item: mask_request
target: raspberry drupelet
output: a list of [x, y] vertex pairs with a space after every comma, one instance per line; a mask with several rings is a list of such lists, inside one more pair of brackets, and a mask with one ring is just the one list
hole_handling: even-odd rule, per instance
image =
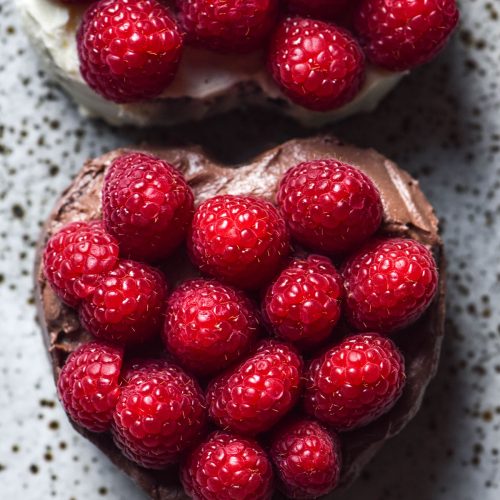
[[133, 357], [127, 360], [122, 369], [121, 376], [122, 384], [127, 385], [139, 384], [155, 373], [160, 372], [172, 365], [166, 358]]

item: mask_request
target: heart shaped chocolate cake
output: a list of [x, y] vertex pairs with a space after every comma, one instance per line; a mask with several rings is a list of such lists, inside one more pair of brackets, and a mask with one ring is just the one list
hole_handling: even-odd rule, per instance
[[220, 165], [197, 147], [120, 149], [87, 162], [58, 201], [45, 225], [36, 260], [36, 295], [39, 319], [62, 403], [75, 429], [92, 442], [154, 499], [197, 498], [317, 498], [350, 484], [386, 441], [401, 431], [419, 410], [425, 391], [437, 368], [444, 330], [445, 292], [443, 248], [434, 211], [413, 178], [377, 152], [350, 146], [331, 136], [289, 141], [242, 165]]

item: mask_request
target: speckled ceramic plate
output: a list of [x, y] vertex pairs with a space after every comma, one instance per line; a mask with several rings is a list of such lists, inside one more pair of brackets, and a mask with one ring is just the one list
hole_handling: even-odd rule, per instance
[[[421, 409], [407, 429], [386, 445], [352, 488], [341, 495], [342, 500], [376, 499], [435, 500], [498, 500], [500, 493], [500, 309], [496, 306], [500, 292], [500, 216], [500, 98], [499, 94], [500, 10], [497, 0], [461, 1], [462, 24], [448, 48], [437, 60], [411, 74], [373, 114], [356, 117], [329, 130], [350, 142], [377, 148], [417, 178], [440, 218], [448, 263], [448, 322], [439, 371], [426, 393]], [[254, 110], [221, 116], [204, 124], [163, 131], [118, 130], [81, 117], [70, 100], [44, 75], [21, 28], [13, 2], [1, 1], [0, 60], [0, 318], [2, 327], [0, 357], [0, 477], [2, 494], [7, 498], [71, 500], [144, 500], [145, 494], [111, 464], [103, 454], [73, 431], [56, 399], [53, 381], [36, 322], [31, 270], [36, 240], [57, 196], [68, 185], [85, 160], [120, 146], [159, 139], [163, 144], [187, 141], [203, 145], [215, 158], [231, 162], [243, 161], [266, 148], [308, 132], [293, 122], [276, 115]]]

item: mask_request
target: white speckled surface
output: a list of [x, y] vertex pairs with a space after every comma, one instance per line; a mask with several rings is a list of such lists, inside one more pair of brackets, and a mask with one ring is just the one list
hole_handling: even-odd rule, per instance
[[[440, 373], [430, 389], [421, 412], [401, 436], [389, 443], [344, 500], [373, 499], [492, 500], [500, 498], [500, 311], [497, 307], [500, 287], [500, 25], [498, 0], [464, 0], [462, 29], [448, 50], [434, 63], [412, 74], [375, 114], [338, 125], [333, 131], [347, 140], [376, 147], [418, 177], [442, 219], [449, 263], [449, 321]], [[42, 222], [57, 195], [86, 158], [117, 146], [146, 139], [178, 142], [183, 139], [201, 143], [220, 157], [232, 160], [249, 156], [262, 149], [290, 137], [307, 133], [292, 123], [261, 112], [220, 117], [203, 126], [191, 125], [171, 131], [143, 132], [115, 130], [98, 123], [82, 120], [69, 100], [39, 73], [39, 66], [21, 30], [11, 3], [0, 1], [0, 319], [0, 479], [2, 498], [47, 499], [142, 499], [144, 495], [114, 469], [102, 455], [73, 432], [57, 403], [49, 367], [34, 316], [31, 272], [35, 242]]]

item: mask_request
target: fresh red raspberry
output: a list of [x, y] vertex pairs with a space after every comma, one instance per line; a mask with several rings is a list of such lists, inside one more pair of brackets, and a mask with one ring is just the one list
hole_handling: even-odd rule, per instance
[[276, 468], [282, 487], [288, 498], [316, 498], [328, 494], [335, 488], [339, 481], [342, 463], [339, 438], [332, 432], [327, 430], [315, 420], [303, 418], [292, 422], [277, 431], [272, 440], [270, 454], [272, 460]]
[[392, 340], [375, 333], [352, 335], [312, 362], [306, 376], [305, 408], [307, 412], [327, 424], [341, 431], [351, 430], [366, 425], [379, 417], [392, 408], [401, 395], [406, 381], [404, 358]]
[[332, 0], [285, 0], [285, 3], [290, 11], [299, 15], [312, 17], [316, 19], [332, 20], [337, 18], [350, 8], [352, 4], [357, 2], [357, 0]]
[[93, 221], [91, 222], [76, 222], [68, 224], [50, 238], [45, 247], [43, 257], [43, 263], [44, 273], [53, 290], [61, 300], [75, 308], [81, 300], [89, 296], [94, 290], [101, 276], [112, 270], [117, 264], [119, 251], [117, 241], [105, 231], [101, 221]]
[[254, 440], [223, 432], [215, 432], [190, 455], [181, 470], [181, 479], [186, 492], [192, 499], [203, 500], [270, 500], [273, 492], [273, 473], [270, 461], [266, 454], [259, 444]]
[[69, 355], [60, 373], [57, 385], [59, 397], [67, 413], [75, 423], [93, 432], [103, 432], [110, 428], [113, 412], [120, 395], [119, 379], [123, 358], [123, 348], [99, 341], [94, 341], [81, 346]]
[[113, 437], [116, 444], [122, 451], [126, 457], [143, 467], [154, 469], [162, 469], [180, 459], [182, 454], [197, 442], [202, 435], [206, 425], [206, 410], [203, 395], [196, 381], [175, 365], [157, 362], [150, 365], [146, 363], [142, 368], [139, 364], [127, 375], [127, 385], [124, 386], [113, 416]]
[[233, 53], [247, 53], [259, 48], [264, 44], [276, 22], [278, 10], [278, 0], [177, 0], [177, 4], [180, 11], [180, 20], [190, 42], [204, 48], [220, 52]]
[[155, 269], [147, 265], [132, 261], [120, 260], [116, 268], [103, 277], [92, 295], [82, 302], [80, 309], [80, 318], [83, 325], [90, 333], [99, 338], [128, 345], [144, 343], [160, 333], [163, 321], [163, 317], [166, 301], [167, 284], [162, 274]]
[[171, 83], [175, 76], [182, 51], [183, 42], [181, 33], [168, 8], [158, 0], [101, 0], [92, 4], [85, 13], [77, 35], [77, 44], [81, 73], [84, 79], [91, 88], [106, 99], [119, 103], [133, 102], [156, 97]]
[[329, 259], [325, 257], [315, 255], [311, 255], [305, 259], [295, 259], [278, 277], [267, 290], [263, 305], [263, 314], [277, 336], [282, 339], [295, 343], [300, 347], [305, 348], [317, 345], [330, 336], [341, 314], [341, 301], [343, 293], [343, 284], [339, 274]]
[[259, 317], [254, 305], [242, 292], [213, 280], [198, 279], [185, 282], [170, 296], [168, 303], [163, 338], [167, 348], [179, 361], [185, 367], [195, 374], [202, 375], [212, 374], [229, 366], [247, 352], [259, 333]]
[[431, 60], [444, 46], [459, 21], [459, 13], [455, 0], [363, 0], [355, 16], [355, 27], [368, 58], [375, 64], [394, 71], [400, 71], [407, 70]]
[[405, 327], [417, 320], [426, 310], [435, 296], [438, 282], [438, 273], [435, 261], [430, 251], [423, 245], [415, 240], [398, 238], [377, 239], [369, 243], [348, 259], [342, 270], [346, 295], [346, 317], [352, 325], [361, 330], [376, 330], [382, 333], [389, 333]]
[[268, 64], [272, 76], [285, 95], [297, 104], [315, 111], [326, 111], [338, 108], [350, 101], [358, 94], [365, 77], [365, 60], [364, 55], [358, 43], [349, 32], [340, 27], [320, 21], [297, 17], [289, 17], [282, 21], [276, 30], [271, 43], [268, 58]]
[[253, 289], [261, 287], [271, 280], [278, 271], [284, 259], [290, 251], [289, 237], [285, 222], [273, 205], [261, 199], [248, 196], [221, 195], [210, 199], [201, 204], [194, 216], [189, 242], [192, 260], [203, 272], [243, 289]]
[[242, 434], [252, 435], [268, 430], [292, 408], [298, 399], [301, 386], [302, 360], [295, 350], [285, 344], [273, 341], [265, 341], [252, 356], [216, 379], [210, 384], [207, 394], [207, 402], [209, 406], [209, 415], [220, 427]]
[[288, 170], [280, 182], [277, 200], [281, 212], [287, 223], [293, 238], [305, 246], [317, 251], [340, 255], [351, 250], [370, 237], [380, 226], [383, 215], [383, 208], [379, 191], [369, 177], [355, 167], [333, 160], [318, 160], [302, 163]]
[[132, 152], [121, 156], [114, 160], [105, 177], [102, 196], [103, 218], [107, 231], [118, 239], [121, 256], [137, 260], [156, 261], [164, 259], [182, 242], [185, 237], [194, 212], [194, 200], [193, 193], [180, 172], [170, 164], [151, 155], [139, 152]]

